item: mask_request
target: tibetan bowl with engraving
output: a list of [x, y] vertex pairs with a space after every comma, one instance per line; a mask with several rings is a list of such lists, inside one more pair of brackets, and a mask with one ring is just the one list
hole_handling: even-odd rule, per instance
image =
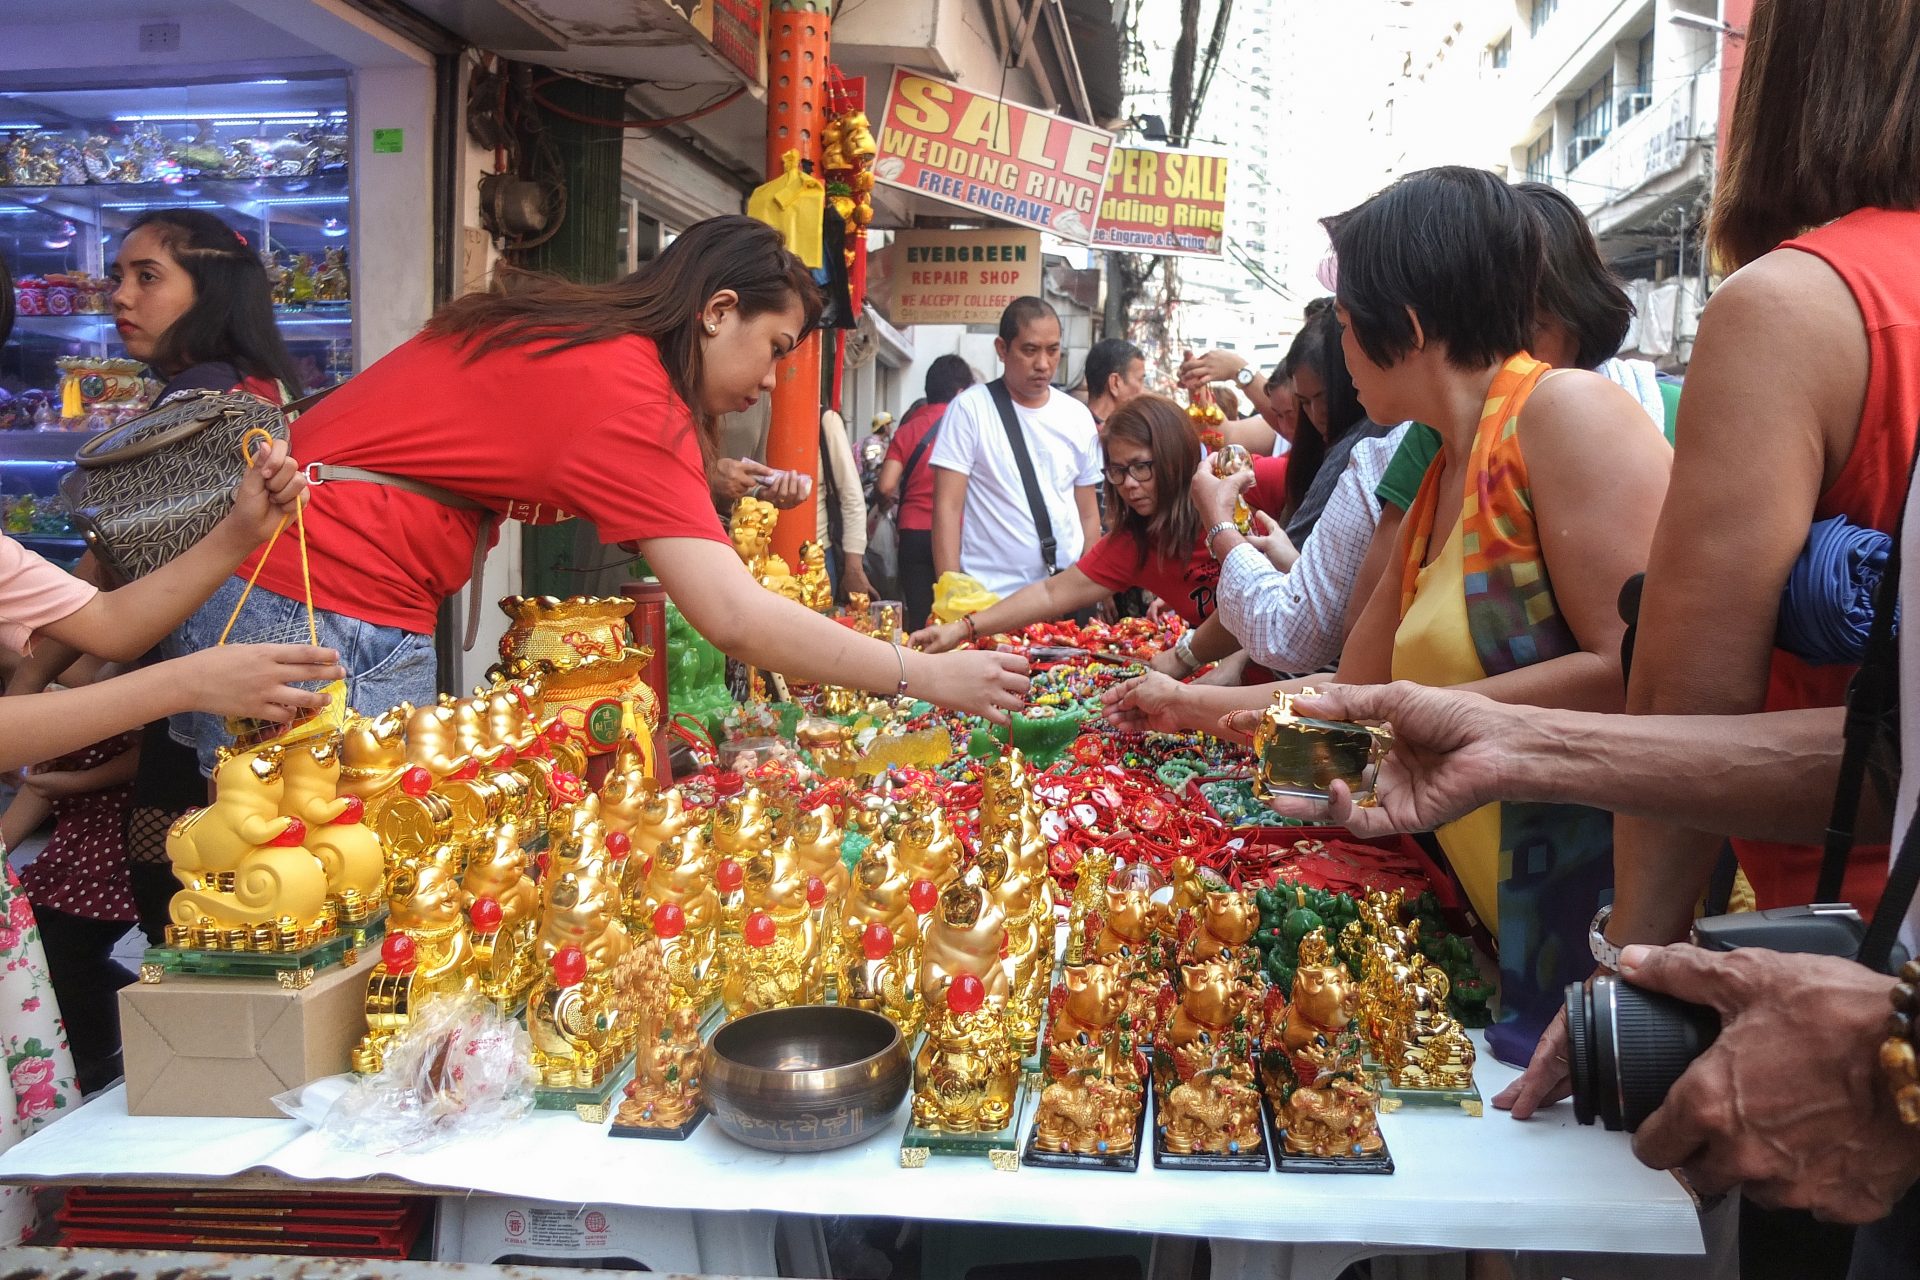
[[753, 1013], [723, 1026], [712, 1035], [704, 1051], [702, 1084], [709, 1110], [722, 1129], [737, 1140], [757, 1148], [789, 1152], [823, 1151], [850, 1145], [892, 1123], [911, 1081], [911, 1064], [906, 1045], [894, 1023], [878, 1013], [842, 1006], [805, 1006]]

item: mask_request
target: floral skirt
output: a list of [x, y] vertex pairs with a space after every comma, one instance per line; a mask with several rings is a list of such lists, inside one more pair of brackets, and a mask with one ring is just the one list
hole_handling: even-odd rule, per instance
[[[75, 1072], [30, 903], [9, 866], [0, 887], [0, 1055], [5, 1059], [7, 1090], [0, 1093], [0, 1151], [6, 1150], [79, 1104]], [[36, 1227], [32, 1187], [0, 1186], [0, 1249], [31, 1237]]]

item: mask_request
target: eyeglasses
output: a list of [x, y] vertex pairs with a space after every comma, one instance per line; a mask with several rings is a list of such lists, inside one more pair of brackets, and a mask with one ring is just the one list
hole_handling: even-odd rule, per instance
[[1143, 484], [1153, 478], [1155, 468], [1152, 460], [1137, 460], [1130, 463], [1106, 465], [1103, 470], [1104, 475], [1108, 482], [1116, 487], [1129, 477]]

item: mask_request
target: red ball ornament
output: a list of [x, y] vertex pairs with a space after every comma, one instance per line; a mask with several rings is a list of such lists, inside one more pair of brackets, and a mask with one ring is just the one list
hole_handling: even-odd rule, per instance
[[287, 818], [287, 826], [283, 832], [267, 842], [270, 847], [298, 847], [303, 845], [307, 832], [306, 824], [298, 817]]
[[518, 763], [518, 753], [514, 747], [509, 744], [503, 750], [501, 754], [493, 764], [496, 769], [503, 771], [512, 769]]
[[388, 934], [382, 943], [381, 952], [382, 962], [390, 974], [404, 974], [412, 971], [416, 964], [416, 945], [411, 936], [403, 932]]
[[770, 946], [775, 940], [777, 932], [773, 918], [764, 912], [755, 911], [746, 918], [743, 928], [743, 935], [748, 945], [758, 948]]
[[410, 768], [401, 776], [400, 785], [402, 792], [410, 797], [419, 798], [431, 791], [434, 781], [430, 772], [423, 767], [415, 766]]
[[503, 919], [503, 911], [498, 901], [491, 897], [483, 896], [475, 899], [469, 910], [469, 917], [475, 929], [482, 933], [491, 933], [498, 929]]
[[656, 936], [662, 940], [670, 940], [678, 937], [684, 932], [686, 924], [684, 909], [678, 904], [671, 902], [663, 902], [656, 909], [653, 915], [653, 928]]
[[811, 907], [819, 907], [824, 904], [826, 896], [826, 887], [823, 880], [817, 876], [810, 876], [807, 885], [807, 899]]
[[894, 945], [894, 937], [891, 929], [881, 923], [876, 922], [868, 925], [862, 935], [861, 943], [864, 956], [869, 960], [875, 961], [887, 958], [892, 952]]
[[716, 868], [715, 875], [716, 884], [722, 893], [731, 893], [739, 890], [744, 882], [743, 870], [738, 862], [730, 858], [720, 860]]
[[479, 778], [481, 767], [479, 761], [469, 760], [457, 771], [451, 776], [453, 781], [469, 781]]
[[547, 758], [550, 754], [550, 747], [544, 736], [536, 732], [527, 748], [519, 754], [527, 758]]
[[358, 796], [347, 796], [345, 800], [345, 805], [340, 815], [334, 819], [332, 825], [352, 825], [361, 823], [364, 819], [365, 813], [365, 804]]
[[608, 854], [616, 860], [624, 858], [631, 852], [632, 844], [631, 838], [625, 832], [616, 831], [606, 834], [605, 845]]
[[542, 732], [545, 739], [549, 744], [560, 745], [569, 741], [573, 735], [570, 727], [557, 717], [549, 722]]
[[586, 976], [586, 962], [583, 951], [578, 946], [568, 946], [557, 951], [553, 957], [552, 966], [553, 979], [557, 987], [568, 987], [578, 984]]
[[986, 990], [981, 980], [972, 974], [961, 973], [954, 978], [947, 990], [947, 1004], [950, 1011], [959, 1014], [969, 1014], [981, 1008], [986, 999]]
[[938, 900], [938, 892], [933, 882], [922, 879], [914, 882], [910, 888], [909, 895], [910, 903], [918, 914], [927, 914], [932, 911]]

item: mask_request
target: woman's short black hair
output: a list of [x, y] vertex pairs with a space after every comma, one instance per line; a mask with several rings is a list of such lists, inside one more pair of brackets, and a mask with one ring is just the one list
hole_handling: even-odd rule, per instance
[[1360, 348], [1377, 364], [1390, 367], [1415, 348], [1414, 315], [1426, 340], [1441, 342], [1448, 360], [1461, 369], [1484, 368], [1527, 348], [1542, 270], [1542, 239], [1538, 223], [1512, 186], [1487, 171], [1448, 165], [1407, 174], [1355, 209], [1324, 221], [1337, 256], [1337, 294]]
[[1544, 269], [1537, 301], [1538, 310], [1564, 323], [1577, 343], [1576, 365], [1582, 369], [1593, 369], [1618, 353], [1632, 320], [1633, 306], [1621, 283], [1603, 259], [1584, 215], [1567, 195], [1549, 184], [1525, 181], [1515, 188], [1540, 222], [1544, 249]]
[[1089, 399], [1108, 394], [1110, 377], [1117, 374], [1124, 376], [1134, 360], [1144, 360], [1144, 354], [1139, 347], [1123, 339], [1107, 337], [1091, 347], [1085, 362], [1084, 372]]
[[973, 371], [964, 358], [957, 354], [949, 353], [936, 358], [928, 368], [924, 384], [926, 403], [947, 404], [975, 382]]

